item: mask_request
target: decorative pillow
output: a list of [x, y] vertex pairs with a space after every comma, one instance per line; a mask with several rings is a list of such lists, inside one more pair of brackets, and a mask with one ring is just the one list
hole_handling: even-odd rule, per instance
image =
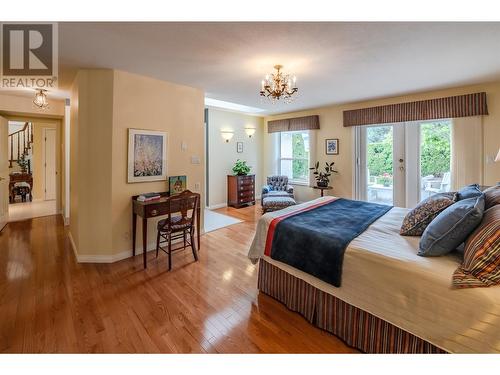
[[483, 193], [482, 192], [479, 188], [479, 184], [472, 184], [462, 188], [462, 189], [458, 191], [458, 200], [461, 200], [479, 196]]
[[400, 230], [400, 234], [406, 236], [421, 236], [426, 228], [437, 215], [456, 201], [456, 193], [440, 193], [430, 196], [421, 202], [405, 216]]
[[496, 205], [500, 205], [500, 183], [498, 183], [498, 184], [487, 189], [483, 192], [485, 195], [485, 209], [488, 209]]
[[427, 227], [424, 232], [420, 241], [418, 255], [425, 256], [439, 256], [444, 255], [452, 251], [458, 247], [480, 223], [484, 212], [484, 196], [482, 193], [480, 196], [461, 200], [450, 206], [441, 212]]
[[480, 225], [465, 242], [464, 259], [463, 264], [454, 272], [452, 281], [453, 287], [460, 288], [485, 287], [500, 284], [500, 204], [489, 208], [484, 214], [483, 219]]

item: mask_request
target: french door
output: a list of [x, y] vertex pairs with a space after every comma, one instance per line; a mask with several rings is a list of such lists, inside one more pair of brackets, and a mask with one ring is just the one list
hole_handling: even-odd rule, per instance
[[366, 201], [403, 207], [413, 207], [420, 201], [435, 193], [449, 191], [451, 176], [450, 170], [451, 148], [451, 121], [446, 120], [439, 121], [413, 122], [357, 127], [355, 135], [356, 167], [355, 180], [355, 198]]

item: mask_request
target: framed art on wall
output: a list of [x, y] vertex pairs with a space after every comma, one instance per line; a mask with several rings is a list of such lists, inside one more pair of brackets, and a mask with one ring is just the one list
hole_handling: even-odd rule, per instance
[[339, 140], [337, 139], [326, 139], [325, 142], [325, 150], [327, 155], [338, 155], [339, 153]]
[[167, 132], [135, 129], [128, 129], [128, 135], [129, 139], [128, 146], [128, 174], [127, 183], [158, 181], [166, 180], [167, 174]]
[[237, 142], [237, 153], [243, 153], [243, 142]]

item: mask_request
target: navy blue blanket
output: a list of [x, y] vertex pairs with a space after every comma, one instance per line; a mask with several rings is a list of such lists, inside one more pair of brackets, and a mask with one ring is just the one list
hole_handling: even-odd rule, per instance
[[371, 203], [340, 198], [324, 205], [283, 219], [276, 225], [272, 241], [271, 258], [289, 265], [303, 271], [337, 287], [340, 287], [344, 252], [349, 243], [375, 221], [390, 210], [392, 206]]

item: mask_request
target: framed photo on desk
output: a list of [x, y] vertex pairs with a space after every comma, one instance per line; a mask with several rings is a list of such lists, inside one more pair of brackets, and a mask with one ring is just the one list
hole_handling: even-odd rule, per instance
[[171, 196], [174, 195], [181, 193], [187, 189], [187, 178], [184, 174], [183, 176], [169, 176], [169, 193]]

